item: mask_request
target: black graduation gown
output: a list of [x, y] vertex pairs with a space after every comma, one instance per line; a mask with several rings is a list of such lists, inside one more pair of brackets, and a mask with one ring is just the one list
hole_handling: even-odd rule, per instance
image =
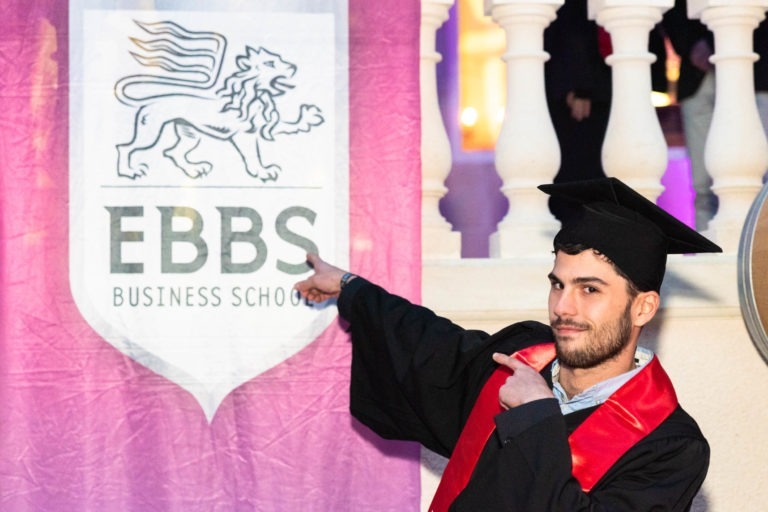
[[[360, 277], [346, 285], [338, 301], [340, 315], [349, 322], [353, 346], [351, 386], [351, 413], [383, 438], [415, 441], [440, 454], [449, 457], [482, 386], [496, 367], [490, 356], [494, 352], [511, 353], [530, 345], [553, 340], [549, 327], [537, 322], [516, 323], [493, 335], [473, 330], [466, 330], [426, 309], [389, 293]], [[661, 425], [622, 456], [588, 494], [571, 475], [571, 456], [567, 437], [595, 408], [562, 416], [555, 398], [535, 401], [501, 413], [495, 418], [497, 429], [486, 445], [467, 486], [450, 507], [452, 511], [544, 511], [686, 511], [705, 478], [709, 459], [709, 447], [694, 420], [679, 407]], [[549, 367], [541, 373], [551, 383]]]

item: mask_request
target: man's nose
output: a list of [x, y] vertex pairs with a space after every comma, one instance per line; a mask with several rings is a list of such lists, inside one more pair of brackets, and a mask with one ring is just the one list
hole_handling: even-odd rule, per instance
[[576, 312], [576, 301], [571, 290], [561, 290], [554, 299], [553, 303], [552, 312], [559, 317], [566, 317], [575, 316]]

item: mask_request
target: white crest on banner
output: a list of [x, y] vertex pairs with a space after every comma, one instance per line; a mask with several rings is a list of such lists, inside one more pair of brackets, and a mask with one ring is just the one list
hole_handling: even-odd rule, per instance
[[193, 393], [209, 420], [229, 391], [289, 358], [313, 341], [335, 319], [335, 308], [308, 308], [292, 291], [292, 284], [308, 271], [304, 258], [307, 251], [318, 251], [343, 263], [348, 254], [346, 27], [345, 12], [292, 12], [225, 10], [216, 2], [212, 10], [142, 10], [71, 7], [70, 76], [70, 281], [74, 299], [83, 316], [97, 332], [122, 352]]

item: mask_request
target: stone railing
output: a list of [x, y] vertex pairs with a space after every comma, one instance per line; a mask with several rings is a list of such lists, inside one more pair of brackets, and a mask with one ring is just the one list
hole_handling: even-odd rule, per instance
[[[768, 0], [688, 0], [689, 17], [700, 18], [715, 35], [716, 104], [704, 157], [720, 207], [706, 234], [725, 249], [722, 255], [670, 256], [662, 294], [662, 308], [654, 322], [645, 329], [641, 343], [659, 353], [687, 411], [696, 418], [713, 448], [710, 472], [692, 510], [696, 512], [763, 509], [768, 499], [768, 487], [763, 483], [768, 452], [768, 400], [758, 391], [768, 385], [768, 371], [744, 327], [736, 282], [739, 239], [752, 202], [762, 187], [762, 176], [768, 166], [768, 146], [757, 112], [753, 82], [752, 32], [765, 16]], [[460, 239], [438, 212], [439, 201], [446, 192], [444, 182], [451, 170], [451, 150], [437, 102], [435, 32], [447, 18], [453, 0], [422, 0], [421, 63], [423, 195], [423, 303], [465, 327], [494, 331], [509, 323], [527, 318], [547, 322], [547, 274], [552, 266], [551, 239], [559, 225], [549, 213], [546, 196], [536, 190], [536, 185], [552, 181], [559, 167], [559, 149], [545, 100], [543, 32], [555, 17], [564, 0], [486, 0], [486, 12], [506, 33], [507, 102], [503, 125], [495, 150], [495, 165], [510, 209], [490, 239], [490, 258], [460, 259]], [[613, 93], [609, 123], [602, 154], [606, 174], [618, 177], [654, 201], [662, 191], [661, 178], [667, 166], [668, 149], [651, 102], [650, 55], [647, 49], [649, 32], [674, 0], [589, 0], [589, 15], [610, 33], [614, 52], [605, 59], [612, 69]], [[423, 511], [434, 492], [444, 460], [423, 450]]]
[[[547, 197], [536, 190], [536, 185], [552, 181], [559, 166], [559, 149], [544, 95], [544, 63], [549, 56], [543, 51], [543, 32], [553, 19], [564, 0], [486, 0], [486, 10], [505, 32], [508, 46], [503, 57], [507, 70], [507, 101], [505, 115], [495, 152], [496, 169], [503, 182], [502, 191], [509, 201], [509, 211], [490, 240], [491, 257], [515, 257], [548, 250], [556, 224], [547, 207]], [[768, 165], [768, 148], [754, 100], [752, 32], [765, 15], [766, 0], [690, 0], [689, 16], [701, 19], [714, 33], [716, 52], [712, 58], [716, 71], [716, 106], [704, 157], [721, 205], [708, 234], [728, 252], [737, 251], [739, 235], [750, 206], [762, 186], [762, 176]], [[613, 93], [609, 123], [602, 151], [604, 167], [608, 175], [618, 177], [653, 201], [662, 191], [661, 179], [667, 166], [667, 146], [651, 101], [650, 65], [654, 57], [648, 50], [648, 34], [674, 0], [589, 0], [589, 15], [610, 33], [614, 52], [605, 59], [612, 69]], [[435, 32], [447, 18], [453, 0], [422, 0], [421, 72], [422, 76], [423, 250], [425, 259], [450, 258], [458, 256], [460, 241], [439, 213], [438, 202], [445, 192], [444, 181], [451, 169], [451, 150], [438, 106], [435, 67], [440, 58], [435, 49]]]

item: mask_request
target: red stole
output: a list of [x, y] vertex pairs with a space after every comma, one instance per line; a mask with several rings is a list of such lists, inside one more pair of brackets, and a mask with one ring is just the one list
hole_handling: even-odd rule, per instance
[[612, 43], [610, 34], [601, 26], [597, 26], [597, 31], [598, 49], [600, 56], [604, 59], [613, 53]]
[[[589, 492], [595, 484], [615, 462], [635, 444], [663, 422], [677, 407], [678, 402], [670, 380], [655, 356], [636, 375], [615, 392], [582, 423], [569, 437], [572, 459], [572, 473], [585, 492]], [[429, 509], [430, 512], [445, 512], [454, 500], [466, 486], [483, 449], [495, 429], [493, 418], [503, 410], [498, 399], [498, 391], [510, 374], [510, 369], [500, 365], [493, 373], [482, 389], [457, 442]], [[555, 358], [554, 344], [546, 343], [532, 346], [517, 352], [513, 356], [539, 371]]]

